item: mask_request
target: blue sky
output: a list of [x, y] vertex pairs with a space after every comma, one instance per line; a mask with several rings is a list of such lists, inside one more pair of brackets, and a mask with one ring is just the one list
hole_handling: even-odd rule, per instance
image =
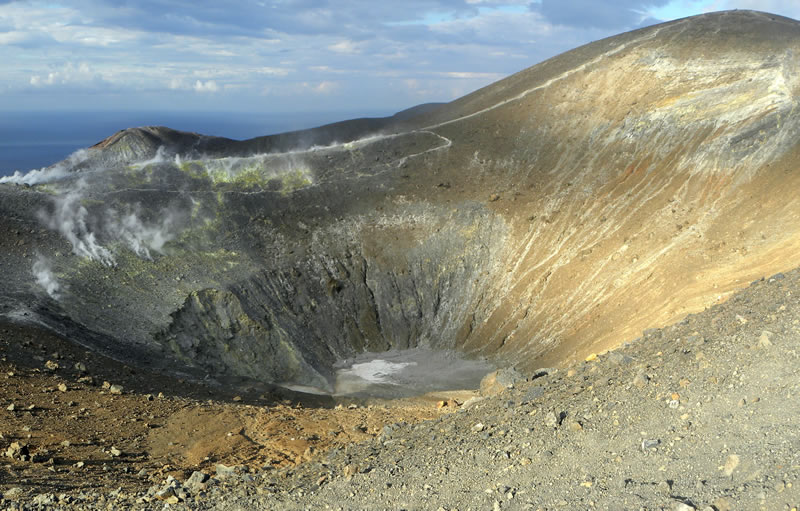
[[448, 101], [557, 54], [587, 42], [652, 23], [720, 9], [753, 8], [800, 19], [800, 0], [281, 0], [172, 0], [0, 0], [0, 110], [148, 110], [251, 112], [342, 111], [394, 111], [424, 102]]

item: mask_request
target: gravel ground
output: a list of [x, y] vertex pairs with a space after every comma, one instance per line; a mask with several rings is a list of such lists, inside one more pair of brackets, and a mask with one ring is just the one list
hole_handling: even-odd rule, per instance
[[1, 505], [7, 509], [80, 509], [121, 508], [152, 509], [518, 509], [661, 509], [674, 510], [793, 509], [800, 504], [800, 439], [798, 433], [800, 382], [797, 365], [800, 330], [800, 273], [796, 270], [758, 281], [726, 302], [663, 329], [645, 331], [640, 339], [571, 367], [539, 371], [534, 377], [518, 381], [499, 394], [466, 402], [457, 412], [415, 425], [392, 424], [373, 440], [334, 450], [293, 468], [256, 470], [218, 465], [214, 474], [197, 473], [185, 481], [169, 478], [144, 493], [41, 495], [24, 503], [7, 494]]

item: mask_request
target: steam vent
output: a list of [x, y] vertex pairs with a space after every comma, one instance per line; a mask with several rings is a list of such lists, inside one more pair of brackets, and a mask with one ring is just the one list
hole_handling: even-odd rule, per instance
[[220, 382], [253, 381], [334, 391], [336, 367], [363, 354], [412, 349], [430, 350], [530, 372], [605, 351], [719, 302], [757, 278], [800, 266], [800, 112], [800, 25], [793, 20], [756, 12], [736, 11], [704, 15], [650, 27], [591, 43], [525, 70], [446, 105], [421, 106], [388, 118], [351, 120], [305, 131], [238, 141], [156, 127], [126, 129], [56, 165], [0, 183], [2, 274], [0, 313], [7, 319], [41, 325], [96, 351], [133, 364]]

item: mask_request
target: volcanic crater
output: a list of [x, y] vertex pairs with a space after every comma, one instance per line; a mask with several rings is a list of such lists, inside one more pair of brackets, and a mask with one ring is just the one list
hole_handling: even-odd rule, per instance
[[279, 385], [335, 393], [337, 368], [366, 354], [415, 350], [457, 353], [455, 360], [475, 359], [529, 373], [603, 352], [719, 302], [757, 278], [800, 265], [799, 159], [800, 27], [796, 21], [758, 12], [731, 10], [644, 28], [577, 48], [445, 105], [424, 105], [388, 118], [346, 121], [309, 130], [239, 141], [149, 126], [124, 130], [52, 167], [0, 181], [4, 286], [0, 292], [0, 313], [6, 320], [44, 327], [97, 352], [134, 365], [222, 385]]

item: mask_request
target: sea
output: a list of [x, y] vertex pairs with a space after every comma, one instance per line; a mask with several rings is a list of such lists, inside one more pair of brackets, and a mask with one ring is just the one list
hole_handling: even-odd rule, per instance
[[241, 140], [266, 135], [309, 128], [343, 120], [364, 117], [383, 117], [395, 113], [387, 111], [339, 111], [286, 113], [228, 112], [177, 112], [117, 111], [83, 112], [0, 112], [0, 177], [12, 175], [16, 171], [24, 172], [48, 166], [62, 160], [77, 150], [91, 146], [122, 129], [141, 126], [166, 126], [174, 129]]

